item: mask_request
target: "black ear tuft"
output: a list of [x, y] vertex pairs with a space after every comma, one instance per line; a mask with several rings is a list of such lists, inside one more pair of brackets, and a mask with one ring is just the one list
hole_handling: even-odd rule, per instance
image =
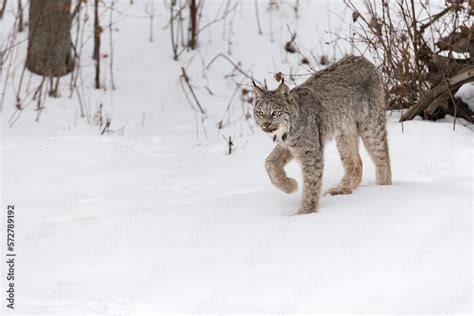
[[258, 99], [260, 98], [264, 95], [264, 91], [259, 87], [257, 85], [253, 79], [252, 78], [252, 82], [254, 86], [254, 93], [256, 98], [254, 99]]

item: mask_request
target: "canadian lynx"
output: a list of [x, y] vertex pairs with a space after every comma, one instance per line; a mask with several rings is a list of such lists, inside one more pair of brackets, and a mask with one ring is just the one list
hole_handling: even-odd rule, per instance
[[323, 151], [325, 143], [334, 137], [344, 168], [344, 174], [339, 184], [334, 188], [329, 189], [327, 193], [332, 195], [349, 194], [360, 184], [362, 176], [362, 163], [359, 153], [359, 135], [376, 167], [376, 183], [382, 185], [391, 185], [391, 170], [385, 123], [385, 95], [382, 80], [373, 64], [363, 57], [349, 56], [321, 71], [316, 73], [303, 83], [291, 90], [283, 81], [275, 91], [267, 91], [254, 85], [255, 99], [254, 116], [259, 127], [271, 136], [277, 145], [265, 160], [265, 167], [272, 183], [281, 190], [287, 193], [296, 192], [298, 186], [295, 180], [287, 177], [283, 167], [294, 158], [301, 163], [303, 182], [303, 191], [298, 214], [318, 212], [323, 172]]

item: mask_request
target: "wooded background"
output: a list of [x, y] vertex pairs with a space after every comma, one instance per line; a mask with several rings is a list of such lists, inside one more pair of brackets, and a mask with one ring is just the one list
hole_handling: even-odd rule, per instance
[[[341, 39], [351, 44], [353, 52], [369, 56], [376, 62], [384, 76], [386, 86], [388, 109], [402, 111], [401, 121], [410, 120], [419, 115], [425, 119], [436, 120], [448, 114], [473, 122], [473, 111], [459, 98], [455, 97], [456, 92], [464, 84], [474, 80], [474, 65], [472, 57], [474, 46], [472, 18], [474, 1], [464, 0], [446, 0], [442, 6], [434, 6], [425, 1], [405, 0], [360, 1], [344, 0], [345, 5], [352, 11], [352, 20], [349, 25], [351, 36]], [[2, 47], [2, 69], [5, 73], [4, 87], [8, 84], [9, 73], [8, 62], [13, 57], [12, 50], [17, 44], [19, 32], [28, 32], [28, 47], [20, 82], [17, 88], [16, 111], [10, 122], [14, 122], [28, 102], [34, 102], [38, 111], [38, 119], [46, 103], [46, 97], [59, 97], [59, 82], [69, 80], [69, 96], [79, 98], [81, 117], [99, 116], [101, 134], [108, 132], [111, 118], [103, 117], [102, 109], [95, 111], [88, 110], [80, 88], [80, 75], [85, 55], [92, 55], [95, 66], [94, 85], [96, 89], [115, 89], [112, 34], [116, 23], [113, 19], [115, 0], [57, 0], [31, 1], [17, 0], [14, 23]], [[154, 19], [157, 14], [169, 15], [170, 48], [174, 60], [178, 60], [184, 52], [199, 51], [199, 33], [213, 24], [230, 17], [239, 2], [228, 1], [221, 14], [212, 21], [202, 26], [201, 18], [205, 5], [205, 0], [171, 0], [167, 5], [169, 12], [157, 12], [153, 0], [135, 4], [130, 0], [130, 5], [140, 5], [150, 24], [149, 41], [154, 41], [153, 27]], [[298, 35], [289, 30], [291, 36], [284, 46], [286, 53], [301, 55], [300, 62], [294, 67], [302, 67], [310, 74], [333, 62], [327, 55], [316, 56], [301, 52], [298, 48]], [[182, 67], [179, 76], [184, 95], [193, 108], [203, 115], [205, 110], [193, 88], [193, 78], [189, 76], [186, 67]], [[243, 75], [249, 80], [254, 79], [240, 65], [240, 61], [234, 61], [229, 54], [219, 53], [206, 67], [209, 71], [216, 59], [224, 59], [234, 67], [234, 71]], [[33, 74], [42, 78], [36, 87], [22, 90], [24, 77]], [[268, 0], [268, 8], [275, 9], [282, 5], [291, 5], [297, 15], [299, 1], [288, 2]], [[92, 34], [93, 52], [84, 51], [84, 33]], [[110, 44], [107, 53], [101, 49], [102, 34], [110, 31]], [[241, 84], [236, 83], [248, 102], [252, 102], [251, 91]], [[256, 4], [257, 32], [262, 32], [258, 16], [269, 12], [259, 12]], [[283, 75], [294, 81], [294, 74], [279, 74], [275, 77], [278, 82]], [[4, 17], [7, 0], [3, 0], [0, 18]], [[108, 69], [104, 69], [101, 61], [104, 57], [108, 59]], [[88, 19], [93, 19], [92, 29], [85, 29]], [[105, 72], [109, 72], [107, 79], [103, 79]], [[4, 106], [3, 93], [0, 107]]]

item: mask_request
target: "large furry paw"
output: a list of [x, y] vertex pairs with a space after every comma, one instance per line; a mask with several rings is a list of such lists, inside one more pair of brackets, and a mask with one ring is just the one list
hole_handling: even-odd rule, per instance
[[303, 215], [307, 214], [316, 213], [318, 212], [318, 209], [299, 209], [296, 215]]
[[289, 194], [296, 192], [298, 189], [298, 184], [295, 179], [289, 178], [285, 182], [281, 187], [281, 190], [286, 193]]
[[325, 195], [329, 195], [333, 196], [336, 195], [340, 195], [351, 194], [352, 193], [352, 189], [350, 188], [346, 188], [334, 187], [336, 188], [330, 188], [325, 194]]
[[378, 175], [377, 174], [376, 180], [376, 184], [381, 185], [391, 185], [392, 183], [391, 176], [386, 174], [382, 176]]
[[315, 213], [317, 213], [320, 206], [311, 204], [309, 205], [303, 205], [299, 207], [297, 214], [300, 215]]

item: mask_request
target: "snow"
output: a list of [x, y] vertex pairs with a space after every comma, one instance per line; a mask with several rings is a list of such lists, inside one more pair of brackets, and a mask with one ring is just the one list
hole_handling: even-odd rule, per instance
[[465, 84], [459, 88], [455, 95], [455, 97], [461, 98], [468, 106], [470, 110], [474, 112], [474, 82], [470, 82]]
[[[232, 106], [223, 130], [216, 129], [236, 85], [222, 78], [232, 70], [232, 65], [218, 59], [203, 79], [201, 62], [189, 51], [177, 62], [172, 61], [166, 14], [156, 17], [155, 42], [148, 42], [148, 20], [132, 17], [143, 13], [123, 2], [120, 8], [128, 14], [120, 22], [114, 45], [117, 91], [95, 92], [90, 75], [87, 89], [93, 112], [101, 101], [112, 116], [112, 129], [124, 132], [104, 135], [77, 116], [78, 100], [68, 98], [66, 82], [60, 99], [49, 98], [39, 123], [33, 108], [27, 108], [13, 127], [7, 122], [14, 110], [14, 89], [9, 87], [2, 115], [2, 209], [14, 203], [16, 212], [17, 273], [15, 314], [98, 315], [154, 315], [165, 312], [224, 313], [270, 312], [283, 314], [296, 312], [351, 313], [470, 313], [472, 306], [472, 193], [473, 129], [457, 119], [455, 130], [451, 119], [434, 122], [415, 120], [399, 125], [399, 113], [388, 113], [388, 131], [394, 183], [390, 186], [375, 186], [375, 170], [366, 152], [362, 150], [364, 173], [361, 187], [350, 196], [322, 196], [320, 213], [299, 216], [285, 215], [297, 209], [301, 190], [290, 196], [272, 186], [263, 168], [264, 159], [275, 144], [242, 115], [251, 108], [248, 104]], [[288, 36], [285, 22], [296, 28], [305, 48], [333, 54], [330, 46], [323, 46], [326, 25], [335, 30], [350, 13], [334, 2], [302, 2], [297, 21], [289, 5], [273, 13], [274, 43], [268, 40], [269, 34], [257, 36], [253, 0], [239, 4], [234, 24], [231, 56], [262, 81], [265, 77], [271, 87], [276, 85], [270, 72], [290, 72], [290, 63], [299, 57], [285, 56], [281, 48]], [[190, 79], [195, 83], [198, 96], [208, 113], [205, 121], [197, 120], [178, 84], [181, 65], [190, 63]], [[199, 38], [206, 63], [230, 44], [222, 38], [222, 24], [217, 24]], [[344, 172], [333, 142], [325, 150], [324, 190], [336, 184]], [[292, 161], [286, 170], [302, 184], [298, 164]], [[262, 26], [268, 31], [270, 22], [265, 7], [261, 5]], [[222, 136], [232, 136], [235, 147], [230, 156]], [[214, 97], [202, 87], [208, 83]], [[321, 7], [339, 13], [335, 17]]]

